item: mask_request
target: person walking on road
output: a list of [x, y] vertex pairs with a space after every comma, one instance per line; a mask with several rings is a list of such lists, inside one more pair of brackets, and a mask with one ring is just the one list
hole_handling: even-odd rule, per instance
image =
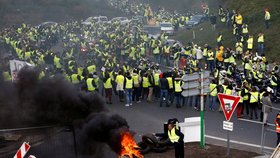
[[265, 23], [266, 29], [269, 29], [269, 24], [271, 16], [269, 10], [267, 9], [265, 9], [265, 15], [264, 20], [265, 18]]
[[169, 88], [169, 84], [167, 79], [166, 78], [166, 74], [162, 73], [164, 74], [161, 74], [161, 77], [159, 81], [160, 93], [160, 106], [161, 108], [164, 100], [165, 100], [166, 104], [166, 107], [169, 107], [168, 92]]

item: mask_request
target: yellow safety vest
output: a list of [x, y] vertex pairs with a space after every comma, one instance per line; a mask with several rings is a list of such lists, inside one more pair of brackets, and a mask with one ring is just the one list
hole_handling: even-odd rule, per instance
[[173, 87], [172, 77], [167, 77], [166, 79], [168, 80], [169, 88], [170, 89], [174, 88]]
[[139, 75], [132, 75], [132, 77], [134, 85], [139, 85]]
[[71, 80], [73, 84], [78, 84], [80, 82], [78, 78], [79, 75], [77, 74], [72, 74], [71, 76]]
[[208, 56], [207, 60], [214, 60], [214, 54], [211, 50], [209, 53], [208, 51]]
[[248, 94], [247, 95], [248, 91], [249, 90], [245, 89], [245, 93], [247, 93], [243, 96], [243, 100], [246, 101], [249, 99], [249, 95]]
[[153, 54], [159, 54], [160, 52], [160, 51], [159, 47], [156, 47], [153, 52]]
[[177, 134], [176, 136], [175, 130], [175, 126], [170, 132], [168, 129], [168, 136], [169, 138], [172, 143], [177, 142], [178, 142], [180, 138]]
[[258, 102], [258, 94], [260, 93], [256, 92], [250, 92], [251, 96], [250, 97], [250, 103], [254, 103]]
[[147, 77], [143, 77], [143, 83], [142, 84], [143, 88], [148, 88], [150, 85], [149, 81]]
[[241, 95], [241, 91], [238, 91], [238, 96], [240, 96], [240, 100], [239, 103], [243, 103], [243, 97]]
[[88, 78], [86, 81], [88, 91], [94, 91], [95, 89], [95, 88], [92, 83], [93, 82], [93, 78]]
[[247, 41], [247, 48], [249, 49], [253, 49], [253, 38], [249, 38]]
[[125, 89], [131, 89], [133, 86], [133, 79], [132, 78], [130, 79], [126, 78], [126, 82]]
[[112, 78], [108, 78], [104, 84], [104, 88], [107, 89], [112, 88], [111, 79]]
[[175, 92], [182, 92], [181, 83], [181, 81], [175, 81], [174, 84], [175, 88]]
[[159, 75], [161, 74], [155, 73], [154, 76], [154, 81], [156, 86], [160, 85], [159, 84]]
[[8, 71], [4, 71], [2, 74], [4, 78], [4, 81], [11, 81], [12, 80], [11, 76]]
[[277, 86], [278, 84], [272, 80], [272, 78], [276, 78], [275, 79], [277, 82], [277, 78], [273, 75], [274, 76], [271, 76], [270, 82], [272, 86]]
[[222, 35], [219, 35], [217, 39], [217, 42], [221, 42], [222, 38]]
[[89, 73], [93, 73], [96, 72], [96, 66], [95, 65], [91, 65], [87, 67], [87, 69]]
[[115, 80], [117, 84], [123, 84], [124, 82], [124, 76], [122, 75], [117, 75]]
[[210, 85], [210, 96], [217, 96], [217, 85], [212, 83]]
[[263, 43], [264, 41], [264, 35], [262, 35], [258, 37], [258, 41], [256, 42], [260, 43]]

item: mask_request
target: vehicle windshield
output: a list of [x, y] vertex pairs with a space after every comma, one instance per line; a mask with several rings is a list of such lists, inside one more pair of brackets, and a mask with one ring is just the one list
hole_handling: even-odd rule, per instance
[[165, 24], [160, 24], [161, 27], [172, 27], [172, 24], [171, 24], [163, 23]]
[[161, 32], [161, 31], [160, 27], [143, 27], [143, 31], [149, 34], [153, 34], [154, 35], [162, 33]]
[[201, 16], [194, 16], [190, 19], [193, 21], [199, 21], [201, 18]]
[[109, 20], [105, 17], [101, 17], [100, 20], [101, 21], [107, 21]]

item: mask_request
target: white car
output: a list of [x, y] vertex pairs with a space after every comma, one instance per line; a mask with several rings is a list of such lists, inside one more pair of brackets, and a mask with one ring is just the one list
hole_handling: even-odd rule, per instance
[[162, 22], [161, 24], [160, 22], [161, 31], [167, 34], [168, 35], [174, 35], [174, 28], [172, 24], [173, 23], [167, 22]]
[[120, 22], [121, 25], [128, 25], [129, 24], [131, 20], [130, 20], [126, 17], [116, 17], [107, 22], [111, 24], [112, 23], [116, 22]]
[[105, 16], [100, 16], [96, 17], [91, 17], [87, 18], [84, 22], [81, 23], [84, 25], [91, 25], [93, 23], [97, 23], [97, 24], [101, 23], [99, 24], [107, 23], [108, 22], [108, 18]]

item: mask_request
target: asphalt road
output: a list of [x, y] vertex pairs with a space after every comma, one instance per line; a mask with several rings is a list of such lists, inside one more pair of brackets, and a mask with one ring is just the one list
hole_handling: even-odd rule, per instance
[[[184, 122], [184, 118], [191, 117], [200, 117], [200, 112], [187, 105], [179, 109], [174, 106], [168, 107], [159, 107], [159, 102], [150, 103], [144, 102], [137, 104], [136, 103], [129, 107], [125, 107], [124, 103], [120, 103], [116, 101], [113, 105], [107, 105], [108, 109], [110, 109], [111, 113], [115, 113], [119, 114], [125, 118], [128, 122], [131, 130], [132, 130], [138, 133], [135, 137], [137, 141], [141, 141], [141, 135], [148, 133], [157, 133], [163, 132], [163, 123], [172, 118], [178, 118], [180, 122]], [[245, 121], [237, 120], [236, 113], [234, 113], [230, 121], [234, 123], [234, 130], [230, 134], [230, 139], [238, 142], [259, 145], [261, 144], [261, 137], [262, 125], [258, 123], [254, 123]], [[217, 111], [209, 111], [207, 103], [206, 102], [205, 123], [205, 131], [206, 135], [215, 138], [215, 139], [210, 138], [206, 136], [206, 143], [212, 143], [222, 145], [226, 145], [226, 142], [221, 141], [216, 139], [215, 136], [220, 139], [227, 139], [227, 132], [223, 128], [223, 122], [225, 119], [224, 114]], [[270, 132], [266, 132], [265, 146], [273, 148], [276, 146], [276, 133]], [[260, 150], [260, 148], [255, 148], [250, 146], [237, 144], [230, 144], [237, 148], [242, 149], [246, 149], [256, 151]], [[276, 115], [276, 110], [274, 113], [270, 113], [268, 121], [273, 124], [273, 120]], [[266, 128], [274, 129], [274, 127], [267, 126]], [[278, 105], [274, 105], [275, 107], [280, 106]], [[273, 152], [268, 150], [267, 152]]]

